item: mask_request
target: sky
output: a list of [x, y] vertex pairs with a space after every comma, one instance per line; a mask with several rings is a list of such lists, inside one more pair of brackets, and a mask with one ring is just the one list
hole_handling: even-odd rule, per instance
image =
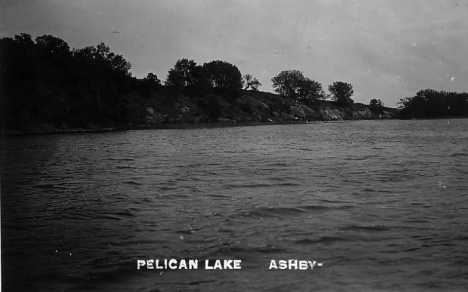
[[0, 37], [10, 37], [22, 33], [30, 34], [33, 38], [47, 34], [62, 38], [73, 48], [93, 46], [103, 42], [131, 63], [133, 76], [142, 78], [151, 72], [164, 82], [168, 72], [179, 59], [188, 58], [201, 65], [212, 60], [223, 60], [236, 65], [243, 74], [251, 74], [263, 84], [259, 90], [273, 92], [271, 78], [285, 70], [301, 70], [306, 77], [321, 83], [325, 91], [334, 80], [353, 84], [355, 102], [368, 103], [372, 98], [381, 99], [386, 106], [396, 107], [401, 98], [413, 96], [422, 89], [468, 92], [468, 0], [281, 0], [36, 0], [0, 0]]

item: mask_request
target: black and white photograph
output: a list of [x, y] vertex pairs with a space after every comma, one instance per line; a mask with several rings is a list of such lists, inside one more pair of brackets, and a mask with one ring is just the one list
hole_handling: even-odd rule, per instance
[[468, 277], [468, 0], [0, 0], [1, 218], [1, 291], [54, 292], [102, 291], [106, 292], [247, 291], [283, 292], [300, 291], [410, 291], [467, 291]]

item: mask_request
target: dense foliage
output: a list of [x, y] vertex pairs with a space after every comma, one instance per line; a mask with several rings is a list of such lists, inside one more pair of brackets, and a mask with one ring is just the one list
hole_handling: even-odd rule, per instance
[[14, 37], [0, 39], [1, 60], [0, 65], [1, 78], [0, 82], [3, 86], [2, 99], [2, 125], [11, 128], [26, 128], [26, 124], [47, 123], [59, 127], [63, 125], [78, 126], [86, 126], [93, 123], [106, 124], [124, 123], [126, 119], [126, 109], [123, 93], [129, 90], [134, 80], [129, 72], [130, 64], [120, 55], [114, 53], [103, 43], [95, 47], [88, 47], [77, 50], [71, 50], [68, 44], [59, 38], [48, 35], [37, 37], [35, 43], [28, 34], [22, 34]]
[[270, 80], [273, 82], [273, 87], [275, 91], [282, 96], [290, 97], [296, 100], [317, 100], [323, 96], [323, 93], [321, 84], [309, 78], [304, 76], [302, 72], [297, 70], [286, 70], [281, 72]]
[[429, 89], [419, 91], [414, 97], [402, 98], [399, 103], [400, 117], [405, 119], [412, 118], [428, 118], [451, 117], [468, 117], [468, 93], [460, 93], [441, 91], [437, 91]]
[[374, 113], [378, 114], [382, 114], [384, 110], [384, 106], [382, 101], [379, 99], [371, 99], [369, 105], [370, 110]]
[[234, 101], [240, 94], [242, 87], [242, 76], [238, 68], [234, 65], [224, 61], [212, 61], [201, 66], [197, 65], [194, 60], [182, 59], [176, 62], [173, 69], [170, 70], [166, 80], [166, 84], [171, 91], [174, 97], [178, 97], [181, 95], [189, 96], [193, 98], [202, 98], [211, 93], [218, 93]]
[[[250, 74], [242, 74], [236, 66], [225, 61], [217, 60], [199, 65], [193, 60], [179, 59], [169, 71], [164, 86], [155, 74], [149, 73], [143, 80], [132, 77], [130, 72], [131, 66], [121, 55], [113, 53], [104, 43], [79, 49], [71, 49], [64, 40], [50, 35], [39, 36], [34, 41], [29, 34], [21, 34], [11, 38], [0, 39], [0, 86], [2, 129], [36, 131], [36, 124], [53, 129], [87, 128], [131, 124], [188, 122], [193, 121], [202, 122], [224, 120], [234, 120], [240, 116], [253, 120], [270, 121], [275, 118], [282, 120], [297, 120], [299, 115], [305, 119], [321, 118], [319, 113], [313, 111], [333, 104], [351, 109], [353, 102], [351, 97], [354, 93], [352, 85], [341, 81], [334, 82], [328, 88], [334, 102], [317, 101], [327, 99], [321, 84], [305, 76], [299, 70], [286, 70], [271, 79], [274, 89], [279, 95], [257, 93], [260, 81]], [[468, 93], [439, 92], [428, 89], [419, 92], [413, 97], [400, 100], [400, 117], [405, 118], [427, 118], [461, 116], [468, 116]], [[372, 99], [368, 107], [376, 118], [389, 113], [380, 100]], [[314, 105], [307, 109], [298, 104]]]
[[344, 106], [348, 106], [352, 104], [354, 102], [351, 97], [352, 96], [354, 92], [353, 88], [351, 84], [339, 81], [337, 81], [327, 87], [332, 96], [332, 99], [337, 102], [338, 105]]
[[203, 64], [205, 75], [214, 91], [220, 93], [228, 97], [231, 101], [235, 101], [240, 95], [242, 87], [242, 77], [241, 73], [238, 68], [234, 65], [224, 61], [216, 60], [211, 62]]
[[164, 86], [155, 74], [149, 73], [144, 79], [137, 79], [131, 76], [129, 63], [120, 55], [113, 53], [105, 43], [80, 49], [73, 49], [62, 39], [48, 35], [37, 37], [34, 41], [29, 34], [22, 34], [14, 37], [0, 39], [0, 73], [2, 116], [2, 128], [22, 130], [36, 130], [36, 126], [51, 128], [101, 127], [111, 125], [124, 125], [134, 122], [145, 122], [146, 110], [162, 112], [162, 119], [167, 122], [171, 122], [170, 115], [175, 115], [179, 111], [181, 98], [189, 97], [212, 121], [216, 121], [221, 113], [223, 99], [232, 104], [236, 103], [242, 92], [242, 87], [256, 91], [261, 84], [258, 80], [248, 73], [242, 80], [242, 74], [236, 66], [227, 62], [218, 60], [198, 65], [193, 60], [185, 59], [178, 60], [173, 68], [169, 71]]
[[208, 82], [205, 77], [202, 66], [197, 65], [195, 61], [186, 59], [181, 59], [176, 62], [174, 68], [170, 69], [165, 84], [169, 87], [171, 92], [174, 97], [177, 97], [181, 95], [190, 95], [194, 96], [196, 95], [205, 93], [207, 87], [209, 87]]

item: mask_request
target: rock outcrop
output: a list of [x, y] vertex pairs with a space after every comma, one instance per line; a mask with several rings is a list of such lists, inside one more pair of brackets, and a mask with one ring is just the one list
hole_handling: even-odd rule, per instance
[[307, 104], [297, 101], [287, 99], [274, 94], [261, 92], [244, 92], [243, 96], [237, 103], [231, 104], [225, 101], [220, 96], [216, 105], [218, 112], [213, 113], [212, 108], [204, 106], [199, 100], [195, 100], [188, 98], [182, 98], [177, 101], [170, 112], [166, 108], [148, 105], [146, 105], [146, 116], [144, 120], [146, 124], [151, 125], [166, 123], [203, 123], [215, 121], [225, 123], [233, 123], [282, 122], [334, 121], [353, 120], [389, 119], [396, 118], [396, 110], [392, 109], [384, 110], [379, 113], [372, 112], [367, 105], [359, 104], [354, 104], [348, 107], [341, 107], [330, 101], [316, 101], [315, 103]]

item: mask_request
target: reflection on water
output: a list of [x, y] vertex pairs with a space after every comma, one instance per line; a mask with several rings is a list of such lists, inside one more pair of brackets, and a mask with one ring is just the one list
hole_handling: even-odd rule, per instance
[[[422, 121], [362, 121], [358, 122], [206, 129], [137, 131], [18, 137], [9, 137], [2, 146], [2, 284], [5, 291], [218, 291], [311, 291], [385, 290], [392, 291], [461, 290], [468, 285], [468, 214], [468, 119]], [[170, 259], [242, 259], [242, 270], [177, 270], [136, 270], [137, 259]], [[311, 271], [268, 270], [271, 259], [315, 260], [324, 264]]]

